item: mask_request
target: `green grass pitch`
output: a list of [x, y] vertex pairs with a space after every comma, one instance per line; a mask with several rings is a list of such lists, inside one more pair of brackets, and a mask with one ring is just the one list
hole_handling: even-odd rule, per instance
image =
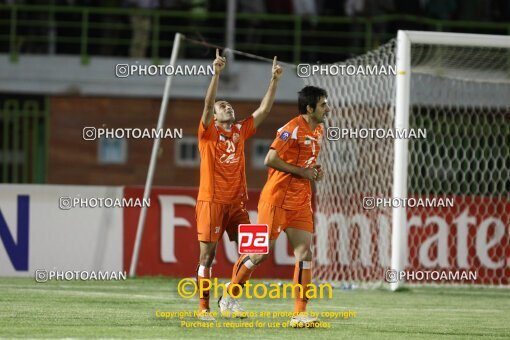
[[[412, 339], [435, 338], [461, 339], [482, 337], [493, 338], [510, 338], [510, 293], [509, 289], [487, 288], [411, 288], [394, 293], [379, 289], [369, 290], [333, 290], [333, 299], [318, 299], [309, 303], [309, 309], [317, 312], [356, 311], [356, 317], [345, 319], [320, 319], [331, 324], [331, 328], [302, 329], [282, 328], [183, 328], [179, 319], [165, 319], [156, 317], [156, 311], [193, 311], [197, 305], [197, 299], [183, 299], [176, 294], [178, 280], [158, 277], [105, 282], [91, 281], [55, 281], [44, 283], [37, 283], [27, 278], [0, 278], [0, 338], [28, 337], [33, 338], [146, 338], [199, 339], [291, 339], [311, 337], [318, 339]], [[242, 305], [248, 311], [266, 312], [279, 311], [292, 311], [293, 299], [270, 300], [242, 299]], [[250, 321], [271, 322], [288, 322], [289, 318], [254, 318]], [[212, 310], [217, 310], [216, 302], [211, 300]], [[196, 321], [193, 317], [185, 321]], [[229, 322], [220, 318], [218, 322]], [[262, 281], [252, 280], [254, 284]]]

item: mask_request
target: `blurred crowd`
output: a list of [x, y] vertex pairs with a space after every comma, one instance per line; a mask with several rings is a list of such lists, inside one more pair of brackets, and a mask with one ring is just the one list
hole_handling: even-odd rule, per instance
[[[298, 15], [303, 18], [303, 31], [311, 32], [311, 36], [317, 31], [317, 16], [333, 16], [357, 18], [397, 14], [404, 14], [443, 20], [485, 21], [492, 22], [510, 22], [510, 0], [236, 0], [237, 13], [254, 14], [277, 14]], [[215, 12], [225, 12], [227, 8], [227, 0], [0, 0], [0, 3], [10, 4], [40, 5], [156, 9], [189, 12], [191, 16], [177, 18], [161, 17], [160, 27], [187, 27], [192, 33], [195, 26], [204, 39], [220, 43], [222, 36], [215, 37], [201, 27], [225, 28], [224, 20], [204, 19], [200, 14]], [[151, 17], [140, 14], [123, 17], [112, 14], [104, 14], [99, 17], [92, 16], [90, 20], [99, 24], [89, 30], [90, 41], [89, 52], [100, 55], [129, 55], [135, 58], [144, 58], [149, 52], [151, 39], [152, 25]], [[26, 53], [80, 53], [80, 46], [75, 43], [66, 43], [81, 35], [79, 24], [83, 18], [77, 13], [61, 13], [53, 14], [50, 10], [22, 13], [18, 19], [53, 22], [57, 28], [40, 25], [19, 26], [18, 34], [32, 37], [26, 41], [18, 41], [19, 51]], [[254, 46], [262, 43], [289, 44], [288, 37], [283, 38], [274, 37], [264, 38], [260, 33], [260, 28], [290, 30], [294, 28], [292, 22], [273, 22], [269, 28], [267, 23], [255, 17], [237, 23], [237, 27], [245, 31], [243, 41]], [[382, 23], [374, 24], [372, 29], [379, 34], [394, 33], [398, 29], [421, 29], [416, 25], [407, 21], [390, 25]], [[355, 35], [365, 30], [364, 26], [355, 20], [344, 30]], [[349, 42], [355, 50], [362, 51], [364, 42], [362, 38]], [[172, 39], [172, 34], [163, 29], [158, 34], [163, 41]], [[127, 41], [125, 45], [117, 46], [107, 41]], [[159, 46], [166, 55], [170, 46]], [[116, 24], [119, 27], [128, 27], [128, 30], [115, 29]], [[76, 22], [76, 25], [61, 25], [68, 22]], [[317, 57], [309, 52], [308, 59]], [[339, 27], [332, 27], [333, 32]], [[33, 40], [34, 36], [42, 38]], [[52, 44], [52, 39], [58, 43]], [[4, 12], [3, 17], [8, 18]]]
[[[237, 0], [238, 12], [248, 13], [295, 14], [305, 16], [374, 16], [388, 14], [404, 14], [425, 16], [431, 18], [450, 20], [496, 21], [505, 22], [510, 21], [510, 2], [506, 0]], [[200, 12], [225, 12], [227, 5], [227, 0], [2, 0], [0, 3], [13, 4], [75, 6], [126, 7], [136, 7], [143, 8]]]

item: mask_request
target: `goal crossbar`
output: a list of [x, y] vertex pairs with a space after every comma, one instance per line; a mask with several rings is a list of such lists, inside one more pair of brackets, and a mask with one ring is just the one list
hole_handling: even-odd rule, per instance
[[476, 34], [452, 33], [416, 31], [398, 31], [398, 35], [406, 35], [411, 44], [430, 44], [439, 45], [462, 46], [492, 47], [493, 48], [510, 48], [510, 36]]
[[[409, 129], [409, 123], [411, 71], [411, 44], [419, 44], [461, 46], [470, 46], [494, 48], [510, 48], [510, 36], [437, 32], [409, 31], [398, 30], [396, 50], [397, 66], [395, 101], [395, 129]], [[405, 207], [399, 207], [394, 209], [392, 216], [391, 261], [392, 270], [403, 271], [405, 262], [407, 235], [407, 219]], [[393, 168], [393, 198], [407, 199], [408, 155], [408, 139], [395, 139], [394, 143], [395, 153]], [[390, 289], [394, 291], [403, 283], [398, 281], [390, 284]]]

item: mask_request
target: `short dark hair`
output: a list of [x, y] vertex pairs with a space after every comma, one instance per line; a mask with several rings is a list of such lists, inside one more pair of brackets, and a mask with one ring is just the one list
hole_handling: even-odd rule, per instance
[[318, 87], [312, 86], [306, 86], [298, 92], [298, 108], [300, 114], [307, 114], [307, 106], [309, 105], [315, 110], [316, 106], [322, 96], [327, 98], [327, 92], [323, 89]]

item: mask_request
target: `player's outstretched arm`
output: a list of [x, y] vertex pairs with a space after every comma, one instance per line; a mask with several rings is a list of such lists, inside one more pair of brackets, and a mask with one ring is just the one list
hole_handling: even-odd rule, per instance
[[[279, 171], [290, 173], [299, 177], [304, 178], [310, 180], [318, 180], [320, 171], [320, 166], [316, 166], [311, 168], [304, 168], [293, 165], [286, 162], [279, 157], [277, 151], [273, 149], [270, 149], [265, 159], [264, 164], [267, 166]], [[322, 179], [321, 175], [320, 179]]]
[[207, 127], [210, 123], [213, 118], [214, 112], [214, 105], [219, 81], [219, 77], [221, 72], [224, 68], [226, 63], [226, 59], [220, 56], [218, 48], [216, 50], [216, 57], [213, 63], [214, 70], [214, 74], [209, 85], [205, 99], [204, 108], [202, 116], [202, 120], [203, 124]]
[[268, 90], [267, 91], [258, 109], [252, 114], [254, 118], [254, 126], [257, 128], [268, 115], [272, 107], [275, 97], [278, 82], [281, 77], [283, 70], [277, 63], [277, 57], [275, 56], [273, 61], [272, 68], [272, 75]]

